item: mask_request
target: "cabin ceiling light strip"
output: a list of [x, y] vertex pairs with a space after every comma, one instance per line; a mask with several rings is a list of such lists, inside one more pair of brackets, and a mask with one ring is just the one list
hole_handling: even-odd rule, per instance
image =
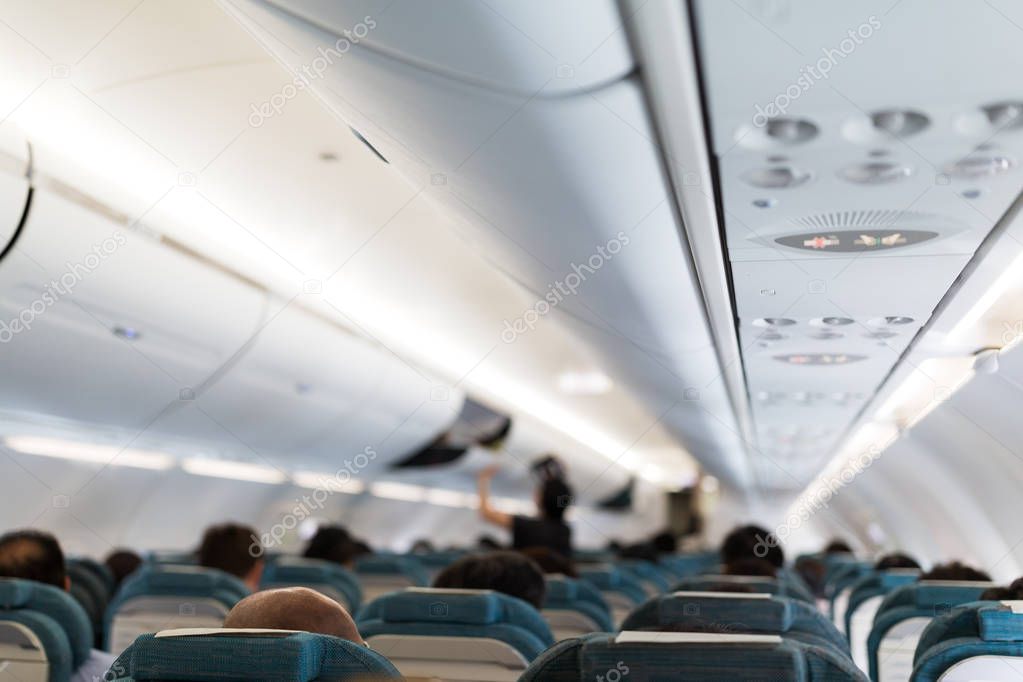
[[932, 411], [946, 400], [974, 376], [974, 357], [969, 357], [930, 358], [913, 369], [906, 378], [879, 409], [875, 416], [876, 420], [890, 422], [902, 429], [910, 429]]
[[30, 436], [15, 436], [5, 438], [3, 442], [7, 448], [25, 454], [108, 465], [129, 467], [154, 470], [167, 470], [174, 466], [175, 461], [172, 455], [161, 452], [107, 445], [86, 443], [46, 437]]
[[288, 478], [285, 473], [272, 467], [236, 461], [201, 458], [188, 458], [182, 462], [182, 468], [188, 473], [195, 475], [269, 484], [279, 484], [285, 482]]
[[366, 491], [365, 483], [349, 478], [343, 481], [339, 473], [335, 475], [310, 471], [297, 471], [292, 474], [292, 480], [295, 485], [314, 490], [324, 490], [332, 493], [337, 492], [348, 494], [360, 494]]
[[1002, 297], [1008, 290], [1023, 283], [1023, 253], [1020, 253], [970, 309], [948, 334], [947, 341], [954, 342], [976, 326], [979, 321]]

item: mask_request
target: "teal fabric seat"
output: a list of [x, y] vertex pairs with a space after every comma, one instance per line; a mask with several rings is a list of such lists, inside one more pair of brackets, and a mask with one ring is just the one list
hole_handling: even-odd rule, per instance
[[936, 617], [925, 629], [918, 643], [914, 658], [913, 682], [936, 682], [947, 670], [979, 657], [993, 657], [1019, 659], [1014, 664], [1009, 662], [995, 662], [993, 666], [1000, 678], [1023, 679], [1023, 602], [985, 602], [973, 602], [952, 608], [950, 612]]
[[598, 633], [560, 642], [538, 658], [520, 678], [518, 682], [590, 682], [594, 680], [647, 680], [651, 682], [674, 680], [726, 681], [745, 680], [784, 680], [788, 682], [863, 682], [866, 678], [849, 660], [829, 649], [810, 646], [769, 635], [736, 635], [677, 633], [624, 632], [617, 635]]
[[526, 602], [499, 592], [484, 590], [457, 590], [426, 588], [411, 588], [383, 596], [366, 605], [358, 615], [357, 621], [360, 633], [369, 641], [378, 636], [421, 637], [437, 637], [453, 639], [490, 639], [506, 644], [528, 662], [535, 658], [554, 642], [550, 628], [539, 612]]
[[[838, 564], [835, 568], [830, 568], [830, 576], [825, 579], [825, 597], [828, 602], [829, 614], [833, 621], [844, 623], [848, 602], [847, 598], [851, 594], [851, 590], [857, 581], [875, 572], [871, 565], [861, 562], [847, 562]], [[836, 611], [836, 600], [840, 599], [845, 591], [846, 602]]]
[[412, 555], [400, 555], [375, 554], [360, 556], [356, 561], [355, 572], [359, 577], [374, 576], [390, 576], [403, 578], [412, 586], [424, 586], [428, 584], [429, 578], [420, 561]]
[[142, 635], [120, 655], [111, 668], [118, 682], [141, 682], [163, 680], [185, 680], [201, 682], [226, 680], [264, 682], [362, 681], [368, 679], [399, 679], [399, 673], [384, 656], [360, 644], [328, 636], [303, 632], [254, 630], [210, 630], [195, 634], [171, 631]]
[[194, 566], [146, 564], [126, 579], [107, 608], [104, 619], [104, 640], [107, 650], [123, 650], [140, 634], [161, 629], [171, 623], [177, 626], [211, 627], [220, 624], [231, 607], [250, 593], [241, 580], [222, 571]]
[[[981, 593], [991, 585], [985, 582], [923, 581], [900, 586], [887, 594], [877, 611], [867, 644], [868, 663], [871, 680], [878, 680], [880, 675], [879, 652], [883, 641], [896, 627], [909, 625], [912, 620], [928, 620], [951, 611], [953, 607], [977, 600]], [[891, 664], [902, 666], [899, 660]], [[907, 637], [916, 637], [910, 632]], [[906, 653], [911, 658], [910, 654], [915, 648]]]
[[875, 614], [885, 595], [899, 587], [916, 582], [919, 578], [920, 570], [901, 569], [881, 570], [863, 576], [851, 586], [844, 616], [845, 634], [849, 641], [854, 662], [864, 670], [869, 670], [868, 641]]
[[564, 618], [558, 618], [557, 612], [570, 612], [582, 616], [580, 626], [588, 621], [587, 632], [610, 632], [614, 630], [610, 609], [598, 590], [592, 585], [584, 581], [563, 576], [548, 576], [546, 580], [547, 590], [542, 612], [556, 635], [560, 629], [569, 630], [571, 623], [566, 623]]
[[679, 582], [672, 588], [671, 592], [689, 592], [714, 591], [715, 586], [722, 584], [739, 584], [748, 586], [756, 592], [765, 593], [798, 599], [811, 604], [815, 603], [814, 598], [804, 588], [779, 578], [751, 576], [705, 575], [689, 577]]
[[660, 594], [669, 590], [674, 576], [666, 569], [659, 564], [648, 561], [632, 559], [624, 559], [616, 562], [617, 567], [622, 571], [633, 575], [642, 584], [647, 585], [649, 594]]
[[720, 559], [717, 552], [701, 552], [697, 553], [662, 556], [661, 562], [674, 576], [677, 580], [714, 570], [719, 563]]
[[362, 605], [362, 591], [356, 576], [350, 571], [335, 563], [323, 560], [294, 557], [278, 557], [275, 561], [266, 564], [261, 580], [260, 589], [268, 589], [292, 586], [305, 586], [321, 592], [341, 603], [352, 613], [356, 613]]
[[[102, 634], [104, 613], [111, 597], [111, 589], [96, 568], [79, 559], [69, 559], [66, 564], [67, 574], [71, 582], [71, 594], [87, 613], [94, 633]], [[101, 641], [96, 643], [99, 646], [103, 645]]]
[[606, 599], [613, 610], [620, 610], [624, 613], [641, 604], [646, 600], [647, 596], [640, 581], [633, 574], [624, 572], [613, 566], [585, 566], [580, 568], [580, 579], [589, 583], [598, 589]]
[[849, 656], [848, 643], [829, 620], [814, 607], [799, 600], [768, 595], [692, 592], [679, 592], [651, 599], [628, 616], [622, 626], [622, 630], [691, 632], [776, 635], [811, 645], [833, 649], [844, 656]]
[[[64, 682], [89, 658], [93, 640], [93, 632], [86, 612], [68, 593], [50, 585], [17, 579], [0, 578], [0, 630], [3, 634], [2, 641], [3, 660], [12, 666], [8, 672], [16, 680], [20, 669], [24, 673], [38, 662], [44, 662], [49, 668], [49, 681]], [[41, 650], [37, 650], [32, 638], [36, 639]]]

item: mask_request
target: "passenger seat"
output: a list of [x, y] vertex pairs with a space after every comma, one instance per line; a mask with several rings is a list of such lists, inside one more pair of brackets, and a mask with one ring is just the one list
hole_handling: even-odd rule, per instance
[[611, 609], [613, 621], [616, 625], [621, 623], [628, 614], [635, 608], [646, 601], [647, 595], [641, 583], [634, 575], [620, 570], [614, 566], [606, 565], [602, 566], [590, 565], [579, 568], [580, 579], [590, 583], [599, 590]]
[[358, 629], [373, 649], [389, 658], [404, 675], [410, 678], [448, 681], [509, 682], [517, 680], [528, 664], [554, 642], [550, 629], [538, 611], [524, 601], [495, 591], [427, 588], [410, 588], [400, 592], [390, 593], [368, 604], [358, 616]]
[[353, 614], [358, 612], [363, 600], [362, 590], [355, 575], [340, 565], [326, 560], [281, 556], [265, 565], [260, 585], [260, 589], [268, 589], [295, 586], [303, 586], [317, 591], [338, 602]]
[[0, 674], [3, 678], [28, 682], [66, 682], [74, 671], [89, 658], [93, 642], [93, 632], [87, 615], [80, 605], [66, 592], [50, 585], [17, 579], [0, 578], [0, 659], [5, 665]]
[[230, 609], [238, 601], [248, 595], [249, 591], [243, 582], [233, 576], [218, 570], [193, 566], [146, 565], [127, 578], [105, 612], [104, 627], [106, 650], [116, 654], [129, 646], [139, 635], [175, 627], [219, 627]]
[[588, 582], [563, 576], [548, 576], [546, 580], [546, 598], [541, 612], [548, 623], [556, 640], [564, 639], [594, 632], [612, 632], [615, 628], [611, 615], [610, 609], [598, 590]]
[[252, 682], [277, 682], [284, 680], [299, 682], [326, 681], [339, 682], [384, 679], [400, 679], [400, 674], [386, 658], [361, 644], [325, 635], [279, 630], [186, 629], [165, 631], [140, 636], [111, 666], [112, 682], [145, 682], [171, 679], [198, 682], [230, 680], [244, 680]]
[[355, 571], [361, 586], [364, 600], [368, 602], [384, 594], [409, 587], [426, 587], [429, 583], [429, 575], [417, 559], [407, 556], [374, 554], [361, 556], [356, 561]]
[[558, 643], [535, 661], [521, 678], [519, 682], [627, 682], [631, 680], [689, 680], [733, 682], [737, 680], [783, 680], [790, 682], [863, 682], [867, 679], [849, 660], [829, 650], [786, 640], [774, 635], [754, 635], [642, 632], [625, 631], [619, 634], [594, 634]]
[[940, 679], [949, 682], [962, 682], [968, 680], [998, 680], [1002, 682], [1023, 682], [1023, 601], [994, 602], [986, 601], [964, 605], [932, 620], [922, 634], [916, 650], [912, 680], [916, 682], [935, 682]]

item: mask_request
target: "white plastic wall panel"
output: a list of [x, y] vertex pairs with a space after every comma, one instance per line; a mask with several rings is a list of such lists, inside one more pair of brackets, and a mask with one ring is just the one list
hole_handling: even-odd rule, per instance
[[[137, 428], [146, 424], [162, 409], [178, 400], [182, 388], [198, 386], [239, 349], [258, 326], [263, 306], [262, 292], [163, 245], [75, 202], [44, 189], [36, 190], [29, 219], [17, 244], [0, 268], [0, 309], [8, 326], [16, 316], [30, 322], [30, 329], [13, 335], [0, 354], [5, 379], [0, 390], [3, 407], [98, 423]], [[116, 328], [135, 331], [139, 337], [131, 341], [114, 334]]]
[[[585, 90], [626, 76], [634, 67], [616, 4], [610, 0], [571, 0], [555, 3], [544, 0], [498, 0], [483, 3], [472, 0], [436, 3], [413, 0], [357, 0], [338, 4], [327, 0], [270, 0], [269, 4], [289, 12], [339, 36], [348, 35], [353, 42], [399, 60], [458, 79], [475, 82], [492, 89], [531, 94], [542, 88], [549, 95], [562, 95]], [[323, 46], [334, 46], [333, 40]]]

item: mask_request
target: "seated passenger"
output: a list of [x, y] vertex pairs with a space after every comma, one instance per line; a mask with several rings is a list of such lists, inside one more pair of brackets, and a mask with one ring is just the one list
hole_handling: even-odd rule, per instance
[[319, 527], [303, 552], [305, 558], [325, 560], [338, 564], [348, 569], [353, 569], [357, 557], [365, 553], [346, 529], [339, 525], [325, 525]]
[[[31, 530], [12, 531], [0, 537], [0, 577], [15, 578], [43, 583], [70, 592], [71, 582], [67, 574], [64, 554], [57, 540], [48, 533]], [[89, 657], [72, 675], [71, 682], [88, 682], [105, 679], [109, 669], [116, 657], [104, 652], [93, 649]]]
[[920, 564], [913, 558], [903, 553], [896, 552], [882, 556], [876, 563], [874, 567], [877, 570], [902, 569], [921, 569]]
[[562, 575], [573, 578], [578, 578], [578, 572], [573, 561], [554, 551], [545, 547], [529, 547], [519, 551], [524, 555], [533, 560], [541, 569], [546, 574]]
[[728, 565], [744, 559], [764, 559], [776, 568], [784, 567], [784, 554], [779, 541], [774, 534], [761, 527], [753, 525], [749, 525], [736, 528], [730, 532], [723, 542], [720, 551], [722, 564]]
[[506, 548], [497, 541], [498, 540], [487, 534], [485, 534], [478, 537], [476, 545], [477, 549], [483, 551], [502, 550]]
[[136, 553], [130, 550], [124, 549], [116, 549], [107, 556], [104, 562], [113, 576], [114, 580], [115, 589], [122, 583], [125, 578], [139, 568], [143, 562], [140, 556]]
[[823, 561], [817, 558], [808, 556], [798, 557], [795, 563], [794, 570], [807, 585], [816, 597], [821, 598], [825, 597], [825, 580], [827, 569]]
[[979, 570], [966, 565], [958, 561], [954, 561], [948, 563], [935, 565], [931, 570], [922, 574], [919, 579], [922, 581], [929, 580], [968, 581], [986, 582], [991, 580], [990, 576], [985, 572]]
[[678, 549], [678, 541], [676, 536], [669, 531], [662, 531], [654, 536], [651, 540], [651, 544], [658, 553], [663, 554], [675, 554]]
[[[250, 527], [233, 523], [226, 523], [209, 527], [206, 531], [197, 553], [199, 566], [217, 569], [238, 577], [254, 592], [258, 590], [265, 562], [256, 532]], [[259, 551], [254, 551], [254, 547], [258, 547]]]
[[755, 559], [743, 559], [728, 564], [724, 567], [723, 574], [735, 576], [761, 576], [774, 578], [777, 574], [777, 568], [766, 560], [753, 558]]
[[851, 547], [845, 542], [841, 540], [835, 539], [828, 543], [824, 550], [824, 555], [845, 554], [851, 555], [854, 553]]
[[997, 586], [989, 588], [982, 592], [978, 598], [979, 601], [997, 601], [1016, 600], [1020, 599], [1020, 595], [1008, 587]]
[[519, 553], [510, 551], [502, 551], [481, 555], [474, 555], [461, 558], [439, 573], [434, 580], [433, 587], [438, 588], [494, 590], [525, 601], [539, 610], [542, 606], [546, 595], [546, 585], [543, 573], [538, 565], [534, 561]]
[[416, 555], [425, 554], [431, 554], [435, 552], [435, 549], [432, 543], [426, 539], [418, 539], [413, 544], [409, 552]]
[[306, 587], [289, 587], [258, 592], [239, 601], [225, 617], [224, 628], [292, 630], [328, 635], [364, 644], [354, 621], [348, 612], [334, 600]]

